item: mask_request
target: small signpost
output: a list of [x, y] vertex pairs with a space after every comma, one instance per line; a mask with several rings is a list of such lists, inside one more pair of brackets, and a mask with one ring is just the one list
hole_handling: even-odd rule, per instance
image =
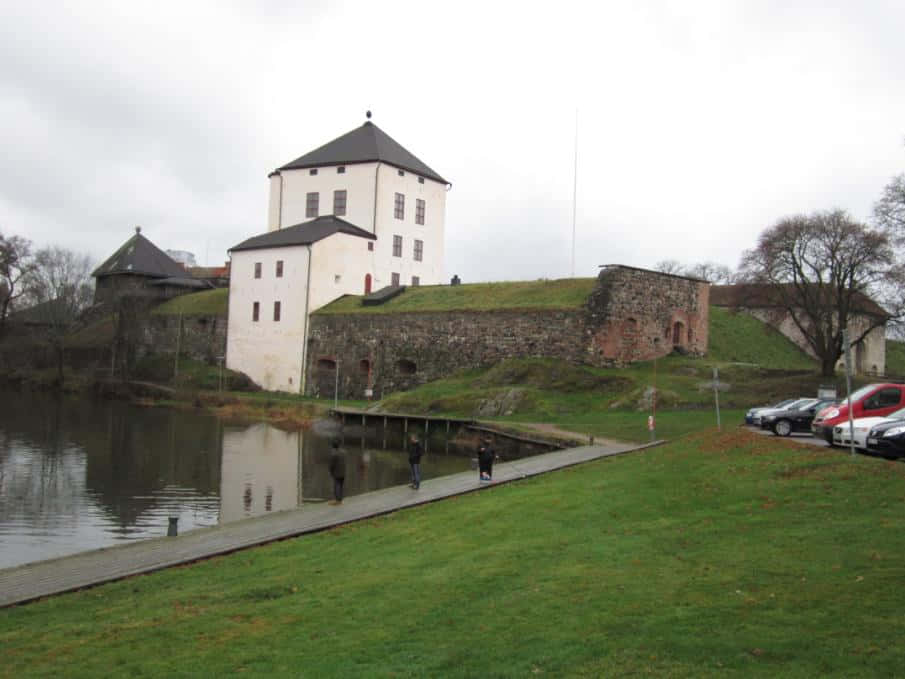
[[716, 417], [718, 431], [721, 431], [721, 423], [719, 403], [719, 390], [727, 387], [727, 385], [719, 381], [718, 367], [713, 367], [713, 379], [710, 383], [706, 382], [701, 386], [712, 387], [714, 392]]

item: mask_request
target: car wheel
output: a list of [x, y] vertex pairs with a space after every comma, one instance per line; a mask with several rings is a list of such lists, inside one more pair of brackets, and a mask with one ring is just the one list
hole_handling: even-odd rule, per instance
[[773, 428], [775, 434], [779, 436], [785, 437], [789, 436], [792, 430], [791, 423], [787, 420], [782, 419], [776, 422]]

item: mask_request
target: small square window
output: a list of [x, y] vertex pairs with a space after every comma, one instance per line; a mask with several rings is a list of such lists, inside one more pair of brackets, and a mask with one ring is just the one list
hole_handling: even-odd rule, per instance
[[341, 275], [337, 274], [334, 276], [334, 280], [335, 284], [339, 284], [341, 281]]
[[368, 241], [367, 246], [368, 251], [374, 251], [374, 242], [372, 241]]
[[281, 315], [281, 301], [274, 301], [273, 320], [279, 323]]
[[418, 183], [420, 184], [424, 184], [424, 178], [422, 177], [418, 177]]
[[412, 286], [416, 286], [420, 285], [420, 278], [417, 276], [412, 276]]
[[414, 244], [414, 257], [415, 261], [422, 261], [423, 257], [423, 241], [415, 239]]
[[262, 270], [262, 265], [259, 261], [254, 264], [254, 278], [259, 279], [261, 278]]
[[402, 170], [398, 170], [398, 176], [405, 176], [405, 172]]
[[316, 168], [314, 168], [309, 170], [309, 175], [313, 176], [318, 174], [318, 169]]
[[283, 276], [283, 260], [277, 260], [276, 263], [275, 270], [275, 274], [278, 278]]
[[345, 166], [340, 166], [338, 167], [337, 168], [337, 173], [340, 174], [344, 174], [346, 170]]
[[399, 193], [395, 193], [394, 214], [395, 218], [400, 219], [404, 219], [404, 214], [405, 198], [404, 194]]
[[393, 235], [393, 257], [401, 257], [402, 255], [403, 239], [401, 235]]
[[252, 318], [253, 322], [258, 322], [259, 320], [260, 305], [259, 302], [253, 302], [253, 311]]
[[318, 217], [319, 207], [319, 192], [310, 192], [306, 194], [306, 218]]
[[400, 274], [395, 272], [391, 274], [391, 285], [395, 286], [399, 286], [400, 284]]

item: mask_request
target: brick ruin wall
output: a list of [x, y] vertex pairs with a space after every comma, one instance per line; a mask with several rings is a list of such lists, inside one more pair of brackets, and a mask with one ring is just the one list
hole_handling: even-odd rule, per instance
[[333, 396], [338, 363], [341, 397], [361, 398], [370, 385], [376, 397], [448, 376], [462, 369], [488, 367], [505, 359], [542, 357], [598, 366], [616, 366], [669, 354], [676, 349], [698, 357], [706, 352], [708, 338], [709, 286], [705, 282], [621, 266], [603, 270], [592, 293], [582, 309], [469, 312], [434, 312], [386, 314], [315, 314], [311, 317], [306, 365], [306, 394], [316, 396]]

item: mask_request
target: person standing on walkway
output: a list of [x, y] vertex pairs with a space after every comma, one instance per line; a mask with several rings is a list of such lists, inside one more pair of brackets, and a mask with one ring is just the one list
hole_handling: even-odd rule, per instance
[[409, 460], [411, 475], [411, 480], [410, 487], [416, 490], [420, 488], [421, 474], [420, 464], [423, 453], [423, 447], [415, 433], [410, 436]]
[[479, 448], [478, 455], [479, 477], [481, 482], [491, 482], [492, 478], [492, 469], [495, 453], [491, 445], [490, 437], [485, 437]]
[[331, 440], [331, 450], [328, 468], [333, 481], [334, 493], [334, 498], [329, 504], [341, 504], [343, 497], [343, 490], [346, 468], [345, 452], [341, 446], [338, 439]]

